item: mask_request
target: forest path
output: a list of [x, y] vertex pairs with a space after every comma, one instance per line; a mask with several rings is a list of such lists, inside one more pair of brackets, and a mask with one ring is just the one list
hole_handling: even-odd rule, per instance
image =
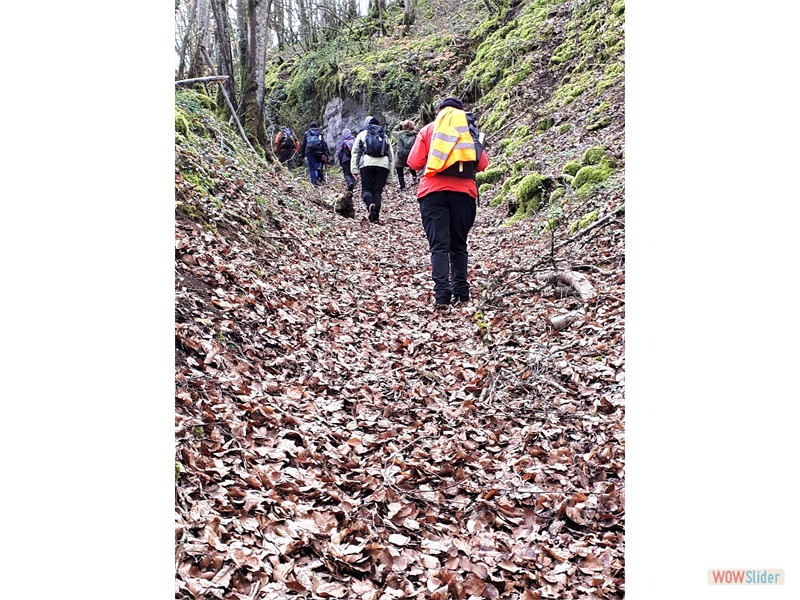
[[[541, 297], [531, 274], [496, 282], [498, 273], [537, 258], [526, 240], [531, 224], [500, 228], [503, 208], [481, 206], [469, 239], [472, 301], [467, 305], [434, 312], [429, 253], [413, 188], [402, 192], [388, 182], [379, 224], [368, 223], [362, 201], [356, 196], [354, 220], [314, 207], [317, 234], [306, 235], [301, 221], [285, 222], [281, 231], [290, 248], [254, 262], [248, 246], [219, 246], [218, 238], [199, 232], [178, 239], [183, 252], [209, 257], [255, 299], [248, 306], [239, 295], [210, 303], [239, 315], [197, 345], [216, 348], [220, 334], [233, 344], [234, 355], [205, 353], [204, 371], [178, 376], [177, 442], [184, 471], [177, 486], [177, 587], [199, 598], [222, 592], [256, 598], [317, 597], [380, 599], [411, 597], [448, 598], [529, 598], [558, 596], [567, 588], [582, 590], [579, 597], [615, 596], [621, 583], [623, 494], [620, 482], [624, 449], [618, 372], [608, 364], [621, 356], [586, 346], [607, 346], [622, 326], [554, 337], [542, 326]], [[192, 350], [191, 328], [220, 320], [213, 311], [204, 318], [196, 306], [191, 320], [179, 314], [181, 340]], [[179, 307], [206, 288], [186, 272]], [[333, 181], [311, 193], [330, 202], [342, 186]], [[179, 346], [178, 365], [187, 360]]]

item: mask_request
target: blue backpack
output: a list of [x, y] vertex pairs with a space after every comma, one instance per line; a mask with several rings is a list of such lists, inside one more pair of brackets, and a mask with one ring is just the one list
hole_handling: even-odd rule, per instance
[[371, 124], [366, 127], [365, 144], [365, 153], [370, 156], [375, 157], [380, 157], [387, 156], [388, 152], [388, 142], [386, 138], [384, 126]]
[[317, 129], [310, 129], [307, 134], [306, 143], [306, 152], [314, 154], [323, 154], [322, 133]]

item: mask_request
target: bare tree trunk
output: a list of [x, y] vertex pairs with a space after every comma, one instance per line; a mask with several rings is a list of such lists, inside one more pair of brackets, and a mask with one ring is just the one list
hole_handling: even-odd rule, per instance
[[403, 26], [404, 24], [403, 36], [408, 35], [410, 26], [414, 24], [416, 17], [417, 0], [404, 0], [404, 7]]
[[283, 0], [274, 0], [272, 4], [272, 27], [277, 39], [277, 47], [280, 51], [284, 49], [284, 28], [285, 26], [284, 19]]
[[[226, 0], [211, 0], [211, 5], [216, 25], [215, 30], [218, 48], [219, 66], [220, 75], [228, 75], [229, 79], [220, 87], [227, 92], [227, 99], [236, 111], [238, 106], [236, 98], [233, 59], [231, 49], [231, 30], [227, 14]], [[219, 104], [223, 105], [221, 101]]]
[[242, 87], [244, 90], [247, 75], [250, 68], [250, 42], [249, 38], [251, 29], [250, 24], [251, 13], [249, 0], [236, 0], [237, 29], [236, 33], [239, 73], [239, 78], [242, 83]]
[[210, 13], [209, 0], [197, 0], [196, 39], [192, 49], [191, 58], [187, 75], [188, 78], [194, 78], [203, 76], [205, 72], [204, 67], [205, 63], [200, 48], [202, 47], [209, 48]]
[[298, 16], [299, 20], [300, 37], [305, 47], [309, 47], [312, 43], [312, 31], [311, 16], [308, 5], [305, 0], [297, 0], [299, 12]]
[[272, 11], [273, 0], [258, 0], [258, 4], [256, 8], [256, 48], [255, 52], [256, 58], [256, 97], [263, 122], [264, 116], [264, 81], [266, 76], [267, 62], [267, 40], [269, 33], [269, 18]]
[[[194, 0], [191, 7], [190, 12], [184, 33], [179, 54], [179, 62], [177, 78], [179, 79], [183, 79], [185, 73], [186, 63], [186, 54], [190, 36], [195, 26], [198, 6], [198, 0]], [[176, 9], [178, 2], [180, 0], [176, 0]]]

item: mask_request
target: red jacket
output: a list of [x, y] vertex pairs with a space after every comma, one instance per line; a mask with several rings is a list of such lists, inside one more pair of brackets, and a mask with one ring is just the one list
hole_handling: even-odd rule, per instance
[[[465, 193], [476, 199], [478, 195], [475, 180], [470, 178], [440, 175], [423, 176], [429, 150], [429, 146], [434, 126], [433, 122], [422, 128], [419, 133], [407, 159], [408, 168], [419, 172], [420, 178], [417, 190], [417, 198], [420, 199], [429, 194], [438, 191], [453, 191]], [[484, 150], [477, 164], [476, 171], [480, 172], [486, 169], [488, 165], [488, 159]]]

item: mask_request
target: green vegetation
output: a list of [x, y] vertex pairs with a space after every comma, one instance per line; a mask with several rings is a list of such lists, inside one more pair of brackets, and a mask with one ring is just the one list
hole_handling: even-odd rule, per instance
[[506, 174], [508, 170], [507, 166], [499, 166], [501, 167], [488, 168], [482, 172], [478, 173], [476, 177], [476, 182], [480, 187], [484, 184], [493, 184], [499, 181], [502, 176]]
[[596, 146], [586, 150], [583, 155], [581, 161], [582, 165], [598, 165], [601, 161], [605, 155], [605, 148], [601, 146]]
[[578, 219], [572, 222], [569, 227], [569, 235], [572, 235], [578, 231], [586, 227], [597, 220], [599, 214], [595, 211], [591, 211]]
[[568, 161], [564, 166], [562, 170], [562, 174], [566, 174], [571, 176], [575, 176], [575, 174], [579, 171], [581, 167], [581, 163], [574, 161]]
[[586, 127], [587, 131], [592, 131], [600, 129], [609, 125], [613, 122], [611, 116], [603, 116], [598, 120]]

